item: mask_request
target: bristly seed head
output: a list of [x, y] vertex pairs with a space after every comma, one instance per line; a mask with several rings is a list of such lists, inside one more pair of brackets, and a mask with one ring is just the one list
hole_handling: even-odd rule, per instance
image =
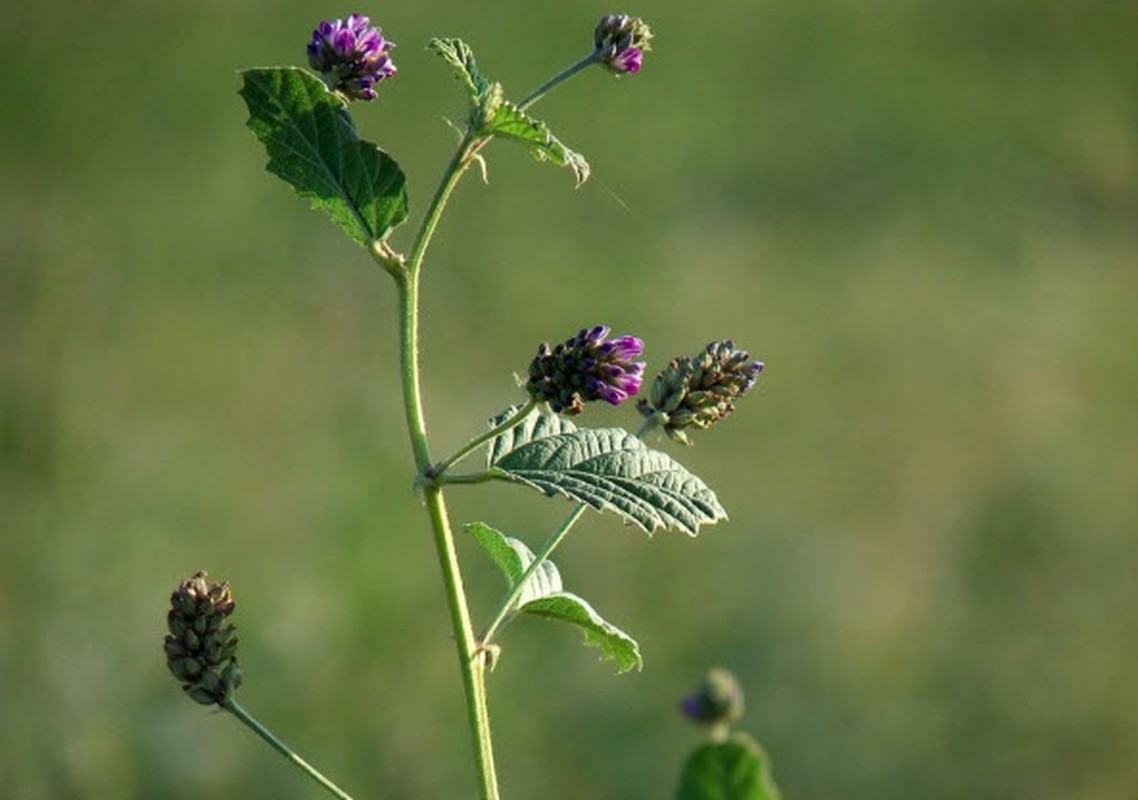
[[369, 17], [353, 13], [344, 20], [321, 21], [313, 32], [307, 51], [309, 63], [313, 69], [319, 72], [327, 85], [350, 99], [373, 100], [378, 96], [373, 86], [380, 81], [395, 74], [397, 70], [388, 52], [395, 44], [384, 39], [381, 29], [371, 26]]
[[640, 19], [622, 15], [610, 14], [601, 19], [594, 32], [594, 44], [596, 52], [601, 54], [601, 64], [611, 71], [620, 74], [638, 72], [642, 65], [644, 53], [651, 49], [650, 42], [653, 36], [649, 26]]
[[605, 341], [611, 329], [603, 325], [582, 330], [575, 336], [552, 348], [543, 342], [531, 363], [526, 387], [533, 400], [548, 402], [555, 412], [573, 415], [581, 412], [586, 402], [600, 399], [616, 406], [640, 390], [645, 363], [632, 360], [642, 355], [644, 344], [634, 336], [621, 336]]
[[690, 443], [682, 429], [689, 427], [705, 429], [727, 417], [735, 408], [735, 400], [752, 389], [764, 367], [763, 363], [752, 359], [746, 351], [735, 348], [731, 340], [712, 342], [696, 357], [680, 357], [673, 360], [655, 379], [649, 399], [642, 399], [637, 407], [644, 416], [663, 415], [665, 431], [673, 438], [686, 444]]
[[171, 605], [167, 618], [169, 633], [165, 638], [164, 645], [168, 668], [189, 696], [199, 703], [223, 705], [241, 683], [243, 676], [237, 666], [236, 651], [238, 641], [235, 626], [223, 624], [235, 607], [228, 583], [208, 582], [208, 573], [199, 570], [193, 578], [183, 581], [171, 596]]

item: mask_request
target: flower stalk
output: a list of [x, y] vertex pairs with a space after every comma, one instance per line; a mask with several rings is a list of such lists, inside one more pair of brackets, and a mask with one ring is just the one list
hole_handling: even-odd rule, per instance
[[291, 749], [261, 724], [231, 697], [220, 706], [232, 714], [285, 758], [332, 795], [342, 800], [353, 800], [350, 796]]
[[[454, 539], [441, 485], [425, 483], [422, 490], [444, 584], [464, 690], [468, 721], [475, 748], [475, 759], [481, 800], [498, 800], [499, 796], [493, 752], [485, 678], [485, 665], [476, 644]], [[432, 463], [423, 410], [419, 355], [419, 284], [423, 260], [442, 213], [458, 182], [470, 165], [477, 140], [468, 132], [463, 138], [443, 174], [417, 235], [405, 271], [393, 272], [399, 296], [400, 360], [406, 422], [416, 467], [420, 474], [426, 474]]]

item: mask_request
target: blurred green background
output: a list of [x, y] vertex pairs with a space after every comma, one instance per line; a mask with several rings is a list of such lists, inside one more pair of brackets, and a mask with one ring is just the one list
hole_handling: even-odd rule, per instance
[[[461, 35], [515, 98], [586, 51], [600, 14], [624, 9], [650, 21], [658, 43], [640, 76], [618, 80], [590, 71], [543, 101], [537, 112], [593, 163], [594, 179], [576, 192], [570, 176], [500, 142], [487, 150], [490, 185], [464, 181], [433, 249], [425, 280], [425, 390], [435, 452], [450, 451], [518, 395], [513, 382], [538, 345], [599, 321], [646, 339], [651, 367], [729, 336], [768, 364], [737, 415], [684, 451], [658, 441], [716, 487], [732, 520], [699, 536], [644, 535], [610, 517], [588, 517], [558, 557], [569, 585], [641, 642], [645, 671], [619, 677], [569, 630], [534, 621], [510, 627], [490, 689], [505, 796], [519, 800], [669, 798], [682, 758], [700, 737], [675, 714], [676, 701], [714, 663], [736, 670], [749, 692], [744, 726], [766, 743], [787, 800], [953, 798], [1133, 800], [1138, 782], [1138, 104], [1134, 63], [1138, 8], [1123, 2], [657, 2], [619, 10], [595, 3], [448, 3], [362, 6], [396, 43], [400, 74], [357, 119], [406, 169], [416, 222], [454, 142], [463, 100], [445, 65], [421, 48], [432, 35]], [[0, 427], [0, 794], [12, 798], [312, 798], [318, 792], [236, 722], [186, 701], [165, 671], [160, 646], [167, 595], [180, 579], [203, 567], [235, 585], [246, 681], [241, 701], [358, 798], [472, 798], [475, 787], [445, 606], [399, 412], [390, 279], [268, 173], [236, 92], [238, 67], [300, 61], [313, 23], [357, 8], [295, 2], [64, 3], [8, 9], [3, 23], [0, 346], [3, 367]], [[456, 521], [483, 519], [537, 544], [568, 508], [510, 487], [452, 491]], [[460, 543], [477, 618], [486, 619], [501, 583], [469, 540]], [[582, 423], [636, 425], [632, 410], [593, 409]]]

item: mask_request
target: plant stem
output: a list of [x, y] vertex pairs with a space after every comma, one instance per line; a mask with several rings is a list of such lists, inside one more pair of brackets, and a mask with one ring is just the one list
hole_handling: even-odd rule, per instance
[[[424, 500], [430, 522], [444, 584], [463, 684], [469, 726], [474, 745], [481, 800], [498, 800], [499, 796], [493, 755], [485, 681], [485, 664], [475, 641], [454, 540], [441, 486], [428, 484], [423, 486]], [[459, 180], [471, 164], [477, 139], [467, 132], [444, 172], [414, 243], [405, 271], [393, 272], [399, 296], [400, 363], [406, 421], [417, 472], [421, 475], [432, 465], [422, 404], [418, 340], [419, 314], [419, 281], [424, 257], [444, 208]]]
[[221, 707], [230, 712], [288, 760], [308, 775], [330, 793], [341, 800], [352, 800], [352, 798], [278, 739], [233, 699], [229, 698]]
[[442, 491], [439, 486], [425, 486], [424, 495], [444, 580], [466, 699], [468, 722], [476, 746], [476, 763], [482, 800], [495, 800], [499, 798], [492, 744], [485, 679], [485, 663], [475, 640], [456, 550]]
[[559, 84], [565, 81], [580, 71], [599, 61], [604, 51], [596, 50], [551, 78], [527, 95], [518, 105], [521, 110], [526, 110]]
[[[478, 639], [479, 645], [483, 647], [491, 642], [493, 637], [510, 614], [528, 580], [548, 559], [552, 553], [587, 509], [586, 503], [579, 503], [567, 516], [558, 528], [543, 545], [541, 550], [527, 568], [521, 577], [502, 600], [491, 622]], [[661, 423], [663, 417], [658, 413], [646, 419], [633, 435], [640, 438]], [[458, 476], [454, 476], [450, 482], [460, 482], [455, 480]]]
[[450, 467], [465, 457], [483, 444], [493, 439], [521, 423], [538, 404], [532, 399], [503, 422], [476, 438], [447, 458], [432, 467], [431, 472], [433, 477], [439, 477]]

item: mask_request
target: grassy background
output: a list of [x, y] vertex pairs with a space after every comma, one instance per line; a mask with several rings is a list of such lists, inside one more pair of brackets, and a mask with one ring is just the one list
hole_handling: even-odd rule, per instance
[[[734, 668], [750, 691], [745, 725], [765, 742], [788, 800], [950, 798], [1130, 800], [1138, 783], [1138, 359], [1138, 143], [1133, 4], [1105, 2], [665, 2], [627, 9], [650, 20], [659, 42], [639, 77], [617, 81], [591, 71], [541, 103], [540, 114], [594, 165], [594, 180], [573, 192], [570, 177], [498, 142], [488, 152], [491, 185], [464, 182], [432, 252], [425, 284], [427, 413], [436, 452], [446, 452], [517, 395], [511, 382], [538, 344], [600, 321], [646, 339], [653, 366], [729, 336], [768, 362], [760, 387], [735, 417], [677, 455], [715, 486], [733, 518], [694, 541], [673, 533], [648, 539], [608, 517], [587, 518], [558, 558], [572, 587], [641, 641], [645, 671], [618, 678], [568, 631], [534, 622], [512, 627], [490, 689], [506, 797], [605, 800], [670, 797], [680, 759], [699, 737], [675, 715], [675, 702], [712, 663]], [[471, 797], [474, 790], [446, 612], [399, 415], [390, 280], [268, 174], [237, 95], [237, 67], [300, 61], [313, 22], [354, 10], [325, 4], [200, 2], [90, 4], [67, 0], [46, 13], [27, 7], [5, 13], [0, 133], [0, 477], [0, 794], [19, 800], [65, 798], [313, 797], [316, 792], [241, 727], [180, 698], [160, 658], [163, 606], [175, 583], [202, 566], [236, 586], [247, 706], [359, 798]], [[461, 117], [460, 90], [423, 44], [433, 35], [462, 35], [515, 97], [584, 52], [604, 5], [430, 2], [366, 8], [396, 42], [400, 75], [357, 122], [401, 161], [420, 213], [455, 138], [441, 119]], [[456, 520], [484, 519], [537, 543], [565, 510], [514, 488], [452, 492]], [[461, 544], [477, 616], [485, 619], [501, 587], [466, 541]], [[584, 423], [634, 425], [632, 412], [595, 409]]]

